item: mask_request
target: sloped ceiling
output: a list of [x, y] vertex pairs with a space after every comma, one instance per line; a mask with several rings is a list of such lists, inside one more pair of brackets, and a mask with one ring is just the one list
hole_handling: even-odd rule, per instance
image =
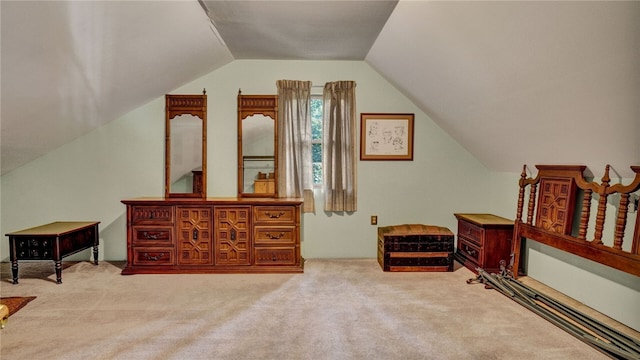
[[411, 99], [491, 170], [515, 172], [524, 164], [586, 164], [597, 174], [601, 175], [607, 162], [623, 177], [632, 176], [628, 166], [640, 164], [640, 2], [573, 1], [483, 2], [400, 1], [365, 60]]
[[[532, 2], [362, 1], [202, 1], [209, 12], [208, 18], [197, 0], [178, 1], [1, 1], [1, 135], [2, 174], [6, 173], [83, 134], [236, 59], [363, 59], [391, 82], [492, 171], [520, 172], [523, 163], [585, 163], [598, 173], [608, 162], [623, 176], [629, 175], [628, 166], [640, 164], [640, 2]], [[288, 27], [262, 31], [255, 18], [251, 28], [246, 24], [248, 3], [270, 9], [248, 12], [267, 22], [277, 14], [288, 14]], [[323, 16], [345, 14], [350, 25], [337, 31]], [[318, 22], [309, 27], [308, 16], [295, 17], [315, 8]], [[252, 33], [264, 35], [252, 45], [245, 35]]]
[[1, 167], [4, 174], [172, 90], [233, 61], [232, 55], [211, 29], [211, 23], [196, 0], [190, 1], [0, 1], [1, 23]]

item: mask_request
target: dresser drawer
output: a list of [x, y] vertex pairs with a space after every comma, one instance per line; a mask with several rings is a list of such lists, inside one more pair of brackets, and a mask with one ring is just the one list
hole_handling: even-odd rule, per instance
[[475, 243], [478, 245], [482, 246], [484, 241], [484, 229], [468, 222], [461, 220], [458, 223], [458, 236]]
[[296, 232], [295, 226], [255, 226], [254, 239], [254, 243], [257, 245], [280, 244], [295, 244], [296, 240]]
[[132, 225], [148, 223], [162, 223], [173, 224], [174, 220], [173, 207], [169, 206], [132, 206], [131, 211], [131, 217]]
[[173, 256], [174, 252], [174, 248], [152, 247], [133, 247], [133, 265], [174, 265], [174, 258]]
[[254, 214], [254, 221], [258, 223], [279, 223], [277, 224], [291, 223], [291, 224], [295, 223], [296, 217], [296, 208], [293, 206], [254, 206], [253, 210]]
[[296, 251], [295, 247], [255, 247], [255, 265], [296, 265]]
[[465, 258], [475, 263], [476, 266], [482, 263], [483, 255], [483, 251], [481, 247], [479, 247], [473, 243], [459, 238], [458, 241], [458, 253]]
[[134, 245], [161, 245], [168, 246], [173, 245], [173, 235], [172, 227], [167, 226], [167, 227], [156, 226], [150, 227], [140, 226], [136, 226], [132, 228], [132, 239]]

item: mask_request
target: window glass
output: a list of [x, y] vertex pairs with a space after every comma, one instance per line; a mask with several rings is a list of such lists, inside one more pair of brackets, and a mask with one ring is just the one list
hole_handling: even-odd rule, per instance
[[322, 97], [317, 95], [311, 95], [311, 116], [312, 138], [312, 157], [313, 179], [315, 185], [322, 184], [323, 179], [322, 172], [322, 150], [323, 104]]

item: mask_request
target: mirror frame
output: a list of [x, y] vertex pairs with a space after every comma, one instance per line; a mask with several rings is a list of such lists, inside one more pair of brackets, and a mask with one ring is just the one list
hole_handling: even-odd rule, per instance
[[[237, 102], [238, 112], [238, 172], [238, 197], [251, 197], [274, 198], [278, 198], [278, 139], [277, 135], [278, 103], [278, 99], [277, 95], [243, 95], [239, 89]], [[274, 122], [274, 193], [247, 193], [243, 192], [244, 182], [243, 145], [242, 121], [247, 117], [259, 114], [271, 118]]]
[[[165, 198], [199, 198], [206, 199], [207, 170], [207, 144], [206, 140], [207, 134], [207, 99], [206, 90], [203, 90], [202, 95], [177, 95], [165, 94], [165, 111], [166, 115], [165, 124]], [[194, 185], [195, 191], [191, 193], [171, 193], [171, 141], [170, 120], [176, 117], [184, 114], [189, 114], [200, 119], [202, 123], [202, 162], [201, 166], [202, 172], [201, 178]]]

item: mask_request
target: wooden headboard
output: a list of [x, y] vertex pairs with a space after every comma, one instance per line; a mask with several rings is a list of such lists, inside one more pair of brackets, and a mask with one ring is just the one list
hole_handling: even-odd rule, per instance
[[[579, 165], [535, 165], [539, 172], [535, 178], [527, 177], [527, 168], [525, 164], [519, 182], [519, 191], [512, 246], [512, 270], [515, 278], [520, 268], [522, 241], [527, 238], [636, 276], [640, 276], [640, 217], [636, 208], [634, 212], [628, 212], [629, 206], [636, 207], [637, 195], [632, 194], [640, 189], [640, 166], [630, 166], [636, 176], [628, 186], [621, 183], [610, 185], [611, 180], [609, 176], [610, 167], [608, 164], [600, 183], [586, 180], [583, 173], [587, 166]], [[625, 239], [628, 213], [636, 216], [632, 239]], [[612, 236], [604, 234], [605, 222], [608, 218], [615, 222]], [[596, 193], [597, 208], [595, 219], [591, 219], [592, 199]], [[616, 213], [607, 215], [607, 202], [612, 203], [617, 208]], [[526, 220], [522, 219], [524, 211], [525, 197], [528, 197], [526, 213]]]

